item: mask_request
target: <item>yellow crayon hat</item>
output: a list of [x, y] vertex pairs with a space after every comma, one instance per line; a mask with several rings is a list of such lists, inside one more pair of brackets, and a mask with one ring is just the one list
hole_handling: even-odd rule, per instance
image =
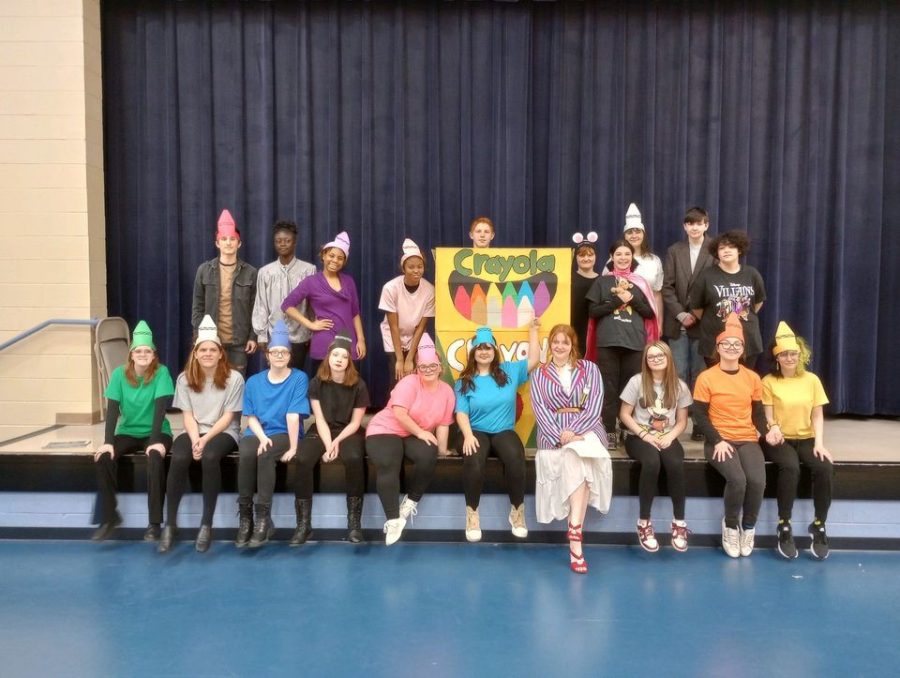
[[773, 348], [773, 355], [776, 356], [785, 351], [799, 351], [800, 348], [793, 330], [784, 321], [780, 321], [776, 331], [775, 340], [775, 345]]

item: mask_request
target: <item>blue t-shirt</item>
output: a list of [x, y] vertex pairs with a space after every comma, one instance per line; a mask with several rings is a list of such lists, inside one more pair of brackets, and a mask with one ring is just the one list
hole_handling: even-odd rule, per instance
[[[247, 380], [245, 387], [243, 414], [249, 416], [254, 416], [259, 420], [266, 435], [270, 437], [277, 434], [287, 433], [286, 414], [291, 413], [299, 414], [302, 418], [309, 415], [310, 407], [307, 395], [308, 385], [308, 377], [301, 371], [293, 368], [289, 377], [281, 383], [273, 384], [268, 377], [268, 370], [258, 373]], [[245, 436], [254, 435], [248, 426], [244, 433]], [[301, 421], [299, 433], [303, 438], [303, 426]]]
[[461, 393], [462, 382], [458, 380], [455, 385], [456, 399], [456, 410], [469, 416], [471, 428], [484, 433], [494, 434], [513, 429], [515, 424], [517, 389], [529, 379], [527, 360], [511, 362], [501, 362], [500, 367], [508, 376], [507, 384], [503, 387], [499, 387], [491, 375], [474, 375], [473, 380], [474, 388], [470, 388], [465, 394]]

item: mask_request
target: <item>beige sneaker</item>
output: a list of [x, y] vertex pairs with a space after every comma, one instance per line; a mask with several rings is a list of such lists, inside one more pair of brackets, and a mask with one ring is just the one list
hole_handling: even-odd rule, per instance
[[522, 539], [526, 538], [528, 535], [524, 513], [524, 503], [517, 506], [511, 506], [509, 517], [509, 521], [512, 533], [515, 537]]
[[478, 509], [473, 509], [466, 505], [466, 518], [465, 535], [468, 542], [479, 542], [482, 538], [482, 532], [480, 528], [480, 519]]
[[397, 542], [400, 538], [407, 521], [401, 517], [399, 518], [386, 521], [384, 526], [385, 540], [385, 544], [389, 546]]

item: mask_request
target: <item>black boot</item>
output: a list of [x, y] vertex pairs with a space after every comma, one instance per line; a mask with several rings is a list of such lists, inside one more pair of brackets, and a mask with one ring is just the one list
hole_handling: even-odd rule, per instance
[[271, 518], [271, 504], [265, 504], [257, 503], [256, 508], [256, 518], [254, 530], [248, 545], [251, 548], [257, 548], [267, 543], [274, 534], [275, 528]]
[[173, 524], [168, 524], [163, 528], [158, 547], [158, 553], [166, 553], [171, 550], [176, 534], [176, 528]]
[[295, 508], [297, 520], [297, 527], [289, 543], [289, 546], [298, 546], [304, 544], [309, 538], [311, 534], [311, 515], [312, 499], [301, 499], [297, 498], [295, 501]]
[[363, 534], [361, 524], [361, 518], [363, 503], [363, 496], [355, 497], [347, 496], [348, 522], [348, 541], [352, 543], [360, 543], [363, 539]]
[[101, 542], [106, 540], [113, 534], [115, 530], [122, 522], [122, 516], [116, 511], [110, 521], [101, 524], [94, 532], [90, 538], [94, 541]]
[[235, 542], [235, 546], [239, 548], [246, 547], [249, 542], [254, 528], [252, 498], [245, 501], [239, 499], [239, 528]]

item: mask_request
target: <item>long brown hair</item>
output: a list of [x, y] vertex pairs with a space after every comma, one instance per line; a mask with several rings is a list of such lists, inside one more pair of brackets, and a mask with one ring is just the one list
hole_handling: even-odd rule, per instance
[[[187, 362], [184, 371], [189, 388], [196, 393], [201, 393], [205, 384], [206, 376], [202, 367], [196, 357], [196, 346], [191, 351]], [[220, 390], [224, 390], [232, 368], [227, 358], [227, 354], [223, 348], [217, 345], [219, 349], [219, 358], [213, 378], [213, 382], [215, 387]]]
[[[348, 351], [348, 364], [345, 373], [344, 381], [341, 383], [346, 386], [354, 386], [360, 379], [359, 374], [354, 363], [350, 357]], [[328, 360], [331, 352], [330, 350], [323, 361], [322, 360], [317, 371], [316, 376], [321, 382], [333, 381], [331, 368]]]
[[[129, 354], [125, 369], [125, 376], [129, 384], [133, 387], [138, 387], [138, 376], [136, 372], [131, 350]], [[143, 376], [143, 383], [148, 384], [152, 381], [160, 365], [156, 351], [154, 349], [153, 359], [147, 369]]]
[[[477, 347], [473, 345], [469, 351], [467, 363], [459, 376], [459, 380], [461, 384], [460, 392], [463, 394], [475, 389], [474, 378], [477, 371], [477, 364], [474, 357], [474, 354]], [[508, 381], [508, 375], [501, 369], [499, 357], [500, 353], [498, 346], [494, 345], [494, 355], [489, 367], [489, 373], [499, 387], [503, 387], [507, 385]]]
[[647, 356], [650, 349], [654, 348], [662, 352], [666, 358], [666, 365], [662, 381], [663, 389], [662, 400], [663, 406], [667, 409], [674, 409], [677, 405], [680, 386], [677, 370], [671, 349], [665, 342], [657, 341], [646, 346], [642, 353], [641, 376], [641, 385], [640, 404], [643, 408], [647, 409], [653, 405], [656, 398], [653, 375], [648, 365]]

